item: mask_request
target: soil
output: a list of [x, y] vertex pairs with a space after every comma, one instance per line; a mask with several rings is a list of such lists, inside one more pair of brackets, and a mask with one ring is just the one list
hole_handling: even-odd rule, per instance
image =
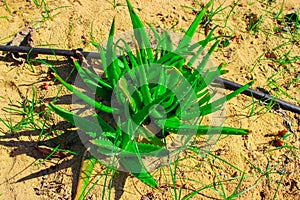
[[[299, 147], [300, 115], [279, 109], [267, 111], [265, 106], [253, 102], [253, 98], [241, 95], [226, 103], [225, 126], [250, 129], [251, 133], [247, 137], [233, 136], [221, 137], [211, 150], [211, 154], [219, 157], [198, 155], [188, 158], [186, 153], [186, 159], [179, 164], [177, 174], [178, 187], [182, 186], [181, 197], [202, 188], [192, 199], [222, 199], [220, 181], [227, 196], [243, 191], [236, 199], [300, 199]], [[200, 28], [194, 39], [203, 39], [205, 32], [215, 25], [220, 25], [215, 34], [231, 36], [228, 47], [224, 42], [212, 55], [212, 59], [215, 64], [227, 63], [227, 73], [223, 77], [244, 85], [254, 79], [253, 89], [260, 87], [269, 90], [272, 95], [277, 95], [282, 99], [299, 106], [300, 94], [299, 69], [299, 34], [291, 40], [278, 37], [281, 33], [276, 32], [275, 28], [282, 29], [290, 28], [272, 18], [282, 8], [281, 16], [295, 12], [300, 6], [299, 0], [279, 1], [254, 1], [240, 0], [231, 14], [225, 28], [224, 22], [234, 2], [227, 0], [222, 7], [231, 6], [217, 14], [208, 26]], [[47, 127], [41, 135], [40, 129], [27, 127], [20, 124], [10, 131], [4, 123], [0, 123], [0, 199], [70, 199], [74, 196], [82, 156], [60, 153], [44, 160], [48, 155], [46, 146], [55, 147], [58, 143], [62, 149], [68, 149], [82, 155], [84, 149], [71, 125], [63, 121], [51, 112], [46, 123]], [[79, 0], [57, 1], [47, 0], [45, 4], [39, 7], [32, 1], [6, 0], [8, 7], [1, 1], [0, 6], [0, 44], [5, 45], [13, 40], [16, 34], [28, 26], [36, 28], [31, 37], [35, 47], [45, 47], [68, 49], [81, 48], [85, 51], [94, 51], [90, 38], [91, 30], [95, 40], [101, 42], [107, 39], [113, 17], [116, 16], [116, 35], [132, 28], [125, 1], [120, 1], [115, 10], [111, 1], [99, 0]], [[18, 103], [32, 102], [32, 97], [39, 101], [34, 109], [43, 110], [56, 96], [62, 85], [52, 78], [47, 65], [36, 62], [30, 63], [11, 58], [4, 53], [0, 57], [0, 118], [7, 123], [18, 124], [25, 116], [6, 108], [22, 109]], [[172, 29], [179, 32], [188, 28], [197, 13], [187, 7], [200, 8], [200, 4], [193, 0], [151, 0], [147, 1], [131, 1], [142, 21], [167, 29]], [[168, 167], [158, 170], [153, 173], [159, 183], [159, 189], [152, 189], [130, 175], [118, 174], [114, 176], [111, 199], [173, 199], [175, 196]], [[37, 56], [54, 65], [65, 79], [73, 68], [70, 58], [55, 56], [44, 56]], [[70, 93], [63, 88], [59, 94], [57, 103], [69, 109], [72, 102]], [[85, 199], [101, 199], [103, 190], [103, 177]], [[258, 21], [263, 16], [259, 31], [248, 31], [250, 20]], [[279, 73], [273, 78], [286, 94], [282, 94], [274, 85], [270, 85], [270, 77]], [[277, 133], [287, 129], [290, 137], [283, 139]], [[282, 65], [274, 60], [287, 58], [291, 65]], [[62, 134], [65, 130], [69, 130], [58, 141], [50, 139], [58, 134]], [[105, 168], [99, 166], [95, 173], [98, 177], [105, 172]], [[286, 42], [279, 50], [273, 49]], [[235, 191], [242, 177], [243, 180], [239, 188]], [[214, 9], [218, 8], [219, 2], [215, 2]], [[42, 127], [43, 121], [38, 121], [38, 126]], [[47, 4], [48, 12], [44, 11]], [[248, 117], [253, 110], [253, 116]], [[104, 199], [108, 198], [106, 191]], [[289, 35], [286, 31], [283, 35]]]

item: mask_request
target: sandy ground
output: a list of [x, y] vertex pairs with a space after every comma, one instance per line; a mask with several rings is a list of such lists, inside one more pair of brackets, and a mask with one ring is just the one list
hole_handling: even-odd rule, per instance
[[[226, 114], [225, 125], [252, 130], [248, 137], [229, 136], [222, 138], [213, 148], [213, 153], [241, 170], [237, 170], [217, 158], [200, 156], [188, 158], [178, 166], [178, 182], [183, 188], [181, 197], [207, 185], [211, 185], [211, 189], [204, 189], [192, 199], [224, 199], [215, 190], [222, 191], [218, 183], [222, 181], [227, 198], [235, 191], [244, 170], [245, 176], [237, 192], [250, 189], [236, 199], [272, 199], [275, 195], [277, 199], [300, 199], [299, 152], [299, 115], [286, 111], [282, 113], [260, 111], [250, 118], [252, 98], [241, 95], [226, 104]], [[271, 50], [287, 41], [266, 32], [274, 32], [275, 27], [281, 26], [269, 17], [274, 12], [279, 12], [282, 5], [283, 15], [291, 13], [300, 8], [300, 2], [296, 0], [270, 2], [270, 7], [267, 7], [267, 1], [252, 1], [240, 0], [228, 20], [227, 27], [224, 29], [224, 19], [230, 11], [230, 7], [221, 12], [213, 18], [212, 25], [220, 25], [215, 34], [237, 35], [227, 47], [217, 49], [211, 57], [216, 64], [227, 63], [228, 73], [223, 77], [243, 84], [255, 79], [253, 88], [260, 87], [270, 90], [274, 96], [277, 91], [267, 87], [269, 77], [277, 73], [276, 83], [283, 87], [291, 98], [281, 94], [279, 97], [298, 106], [300, 97], [299, 75], [299, 50], [299, 35], [277, 51]], [[49, 46], [54, 48], [71, 49], [82, 48], [87, 51], [92, 51], [90, 34], [92, 29], [94, 38], [100, 42], [107, 38], [113, 16], [116, 16], [117, 34], [131, 29], [129, 15], [125, 6], [119, 6], [114, 10], [110, 1], [98, 0], [90, 0], [46, 1], [49, 8], [49, 14], [42, 8], [34, 5], [33, 1], [7, 0], [8, 9], [1, 1], [0, 6], [0, 43], [4, 45], [11, 41], [16, 33], [29, 25], [35, 27], [36, 31], [32, 37], [35, 46]], [[46, 155], [36, 146], [40, 131], [21, 130], [13, 134], [1, 123], [0, 128], [0, 199], [70, 199], [74, 192], [74, 183], [76, 182], [81, 158], [77, 156], [57, 157], [38, 164]], [[0, 59], [0, 117], [6, 121], [15, 124], [22, 119], [21, 115], [8, 112], [3, 109], [11, 104], [15, 105], [25, 97], [32, 98], [32, 87], [35, 91], [35, 97], [41, 100], [41, 104], [50, 102], [58, 92], [61, 85], [48, 78], [48, 66], [37, 64], [33, 64], [34, 73], [28, 63], [19, 63], [2, 55]], [[132, 2], [142, 20], [153, 25], [178, 31], [186, 29], [195, 17], [195, 12], [183, 6], [200, 8], [196, 1], [188, 0], [150, 0]], [[160, 188], [155, 191], [131, 176], [126, 179], [118, 174], [113, 181], [112, 199], [171, 199], [175, 196], [171, 188], [170, 172], [166, 166], [165, 171], [169, 180], [165, 178], [160, 169], [153, 175], [159, 180]], [[58, 134], [70, 126], [66, 123], [61, 122], [57, 116], [50, 114], [49, 127], [41, 139], [46, 140], [53, 135], [53, 129], [58, 129]], [[63, 57], [42, 56], [59, 68], [61, 73], [66, 75], [72, 67], [69, 60]], [[291, 148], [278, 148], [277, 132], [285, 129], [286, 121], [291, 121], [293, 133], [284, 142]], [[254, 13], [258, 16], [264, 15], [261, 28], [256, 34], [247, 31], [249, 13]], [[277, 58], [281, 58], [290, 50], [289, 58], [294, 58], [293, 67], [286, 69], [277, 63], [264, 59], [272, 56], [272, 51]], [[82, 145], [75, 142], [74, 135], [68, 134], [62, 141], [63, 147], [82, 153]], [[92, 191], [87, 199], [102, 199], [103, 182], [102, 178]], [[70, 94], [63, 89], [58, 102], [66, 104], [70, 102]], [[204, 28], [200, 28], [194, 39], [204, 37]], [[233, 6], [232, 1], [227, 0], [223, 6]], [[47, 90], [41, 86], [46, 82], [50, 84]], [[98, 175], [105, 170], [99, 167]], [[254, 104], [258, 110], [264, 107]], [[199, 181], [189, 181], [189, 177]], [[262, 54], [263, 59], [256, 63]], [[43, 16], [49, 17], [43, 22]], [[125, 0], [118, 3], [124, 5]], [[220, 4], [216, 2], [214, 9]]]

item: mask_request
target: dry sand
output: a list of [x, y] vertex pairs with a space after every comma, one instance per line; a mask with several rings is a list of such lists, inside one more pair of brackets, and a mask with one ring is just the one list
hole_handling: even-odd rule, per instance
[[[286, 148], [274, 150], [272, 143], [278, 131], [285, 129], [284, 123], [287, 118], [291, 121], [294, 132], [285, 142], [289, 145], [299, 149], [299, 116], [291, 112], [284, 111], [286, 118], [279, 113], [269, 112], [248, 117], [250, 113], [252, 98], [240, 95], [226, 104], [226, 125], [241, 128], [247, 128], [251, 130], [251, 134], [247, 137], [231, 136], [221, 139], [213, 148], [213, 153], [245, 172], [245, 177], [238, 192], [248, 188], [252, 188], [237, 199], [272, 199], [278, 187], [277, 199], [300, 199], [299, 156], [299, 150]], [[37, 31], [33, 35], [34, 46], [49, 45], [54, 48], [70, 49], [81, 48], [87, 51], [92, 50], [90, 35], [91, 27], [93, 27], [93, 35], [97, 41], [101, 42], [107, 38], [113, 16], [116, 16], [117, 34], [131, 29], [129, 15], [125, 6], [120, 6], [114, 10], [112, 4], [102, 0], [89, 0], [47, 1], [52, 18], [48, 19], [44, 22], [39, 22], [42, 18], [41, 14], [48, 15], [30, 1], [7, 0], [11, 14], [1, 1], [0, 5], [0, 43], [3, 45], [12, 40], [14, 35], [26, 26], [31, 25], [37, 27]], [[71, 199], [79, 167], [80, 157], [74, 156], [58, 159], [54, 158], [35, 166], [45, 155], [35, 146], [39, 131], [24, 131], [13, 134], [8, 134], [8, 129], [0, 122], [0, 189], [1, 199]], [[216, 33], [234, 34], [238, 37], [227, 47], [218, 49], [211, 57], [217, 65], [223, 62], [228, 63], [226, 78], [244, 84], [253, 79], [255, 83], [253, 87], [266, 87], [268, 78], [281, 70], [280, 66], [269, 61], [262, 61], [251, 71], [259, 56], [279, 45], [286, 41], [275, 36], [268, 35], [261, 30], [266, 30], [272, 32], [274, 27], [279, 25], [267, 15], [262, 22], [261, 29], [256, 35], [252, 32], [248, 34], [246, 16], [253, 12], [259, 16], [266, 13], [266, 2], [240, 0], [228, 20], [227, 28], [219, 28]], [[57, 93], [60, 88], [59, 84], [47, 79], [48, 68], [44, 65], [34, 65], [34, 73], [28, 64], [22, 64], [6, 60], [3, 54], [0, 58], [0, 117], [17, 123], [23, 116], [6, 113], [3, 108], [9, 106], [9, 98], [15, 103], [21, 100], [20, 93], [31, 98], [32, 85], [35, 89], [36, 96], [46, 103], [50, 101]], [[211, 184], [221, 191], [217, 180], [228, 180], [224, 182], [224, 189], [229, 197], [233, 193], [238, 184], [239, 179], [233, 180], [229, 179], [243, 174], [212, 156], [208, 159], [200, 156], [187, 160], [178, 167], [178, 184], [183, 186], [183, 196], [206, 185]], [[176, 30], [186, 29], [196, 15], [182, 5], [200, 8], [194, 0], [150, 0], [132, 2], [142, 20], [153, 25]], [[172, 191], [166, 187], [171, 181], [166, 182], [160, 170], [153, 175], [159, 179], [160, 189], [156, 190], [149, 188], [132, 176], [126, 179], [120, 175], [114, 179], [113, 199], [172, 199]], [[286, 86], [293, 79], [299, 75], [299, 59], [294, 63], [298, 66], [280, 74], [279, 85]], [[61, 72], [67, 74], [71, 67], [70, 63], [65, 57], [42, 56], [60, 68]], [[223, 199], [213, 189], [204, 189], [192, 199]], [[291, 56], [299, 56], [299, 32], [298, 39], [294, 44], [289, 44], [280, 51], [275, 52], [278, 58], [292, 48]], [[283, 3], [283, 14], [288, 14], [300, 7], [300, 0], [290, 0]], [[300, 97], [299, 81], [287, 87], [287, 93], [299, 101]], [[89, 199], [101, 199], [103, 182], [100, 181], [90, 193]], [[213, 19], [212, 25], [224, 25], [224, 18], [231, 9], [227, 8]], [[277, 1], [271, 4], [274, 12], [279, 11], [283, 2]], [[80, 144], [70, 144], [64, 144], [66, 148], [80, 149]], [[60, 95], [66, 98], [60, 102], [68, 102], [68, 92], [63, 89]], [[280, 98], [299, 105], [296, 101], [281, 94]], [[200, 28], [195, 38], [203, 38], [204, 29]], [[51, 113], [51, 122], [58, 123], [59, 118]], [[48, 91], [42, 88], [44, 81], [50, 84]], [[68, 124], [62, 123], [60, 129], [68, 128]], [[197, 183], [187, 180], [189, 177], [200, 181]], [[246, 159], [262, 171], [256, 170]], [[232, 1], [227, 0], [225, 5], [232, 5]], [[104, 169], [99, 168], [98, 173], [103, 173]], [[271, 91], [274, 96], [276, 91]], [[257, 108], [262, 108], [256, 103]], [[283, 177], [281, 172], [286, 172]], [[124, 4], [125, 0], [119, 3]]]

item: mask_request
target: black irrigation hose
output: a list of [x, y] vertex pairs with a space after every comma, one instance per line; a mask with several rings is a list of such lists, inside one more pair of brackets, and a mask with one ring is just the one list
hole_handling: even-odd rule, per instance
[[[72, 56], [76, 57], [75, 53], [71, 50], [56, 49], [46, 48], [35, 48], [23, 46], [11, 46], [5, 45], [7, 46], [1, 45], [0, 46], [0, 51], [15, 52], [37, 54], [51, 55], [66, 56]], [[85, 57], [98, 58], [99, 60], [99, 53], [93, 52], [82, 52], [82, 53]]]
[[[262, 100], [267, 103], [272, 102], [279, 105], [282, 109], [290, 111], [296, 113], [300, 114], [300, 106], [295, 105], [290, 103], [271, 96], [271, 95], [255, 90], [249, 88], [244, 91], [241, 93], [248, 96], [253, 97], [259, 100]], [[218, 78], [215, 79], [215, 82], [218, 83], [223, 84], [226, 89], [232, 90], [236, 90], [242, 87], [243, 86], [239, 84], [228, 80], [223, 78], [218, 77]]]
[[[0, 51], [15, 52], [29, 53], [38, 54], [54, 55], [65, 56], [72, 56], [76, 57], [75, 53], [73, 51], [69, 50], [56, 49], [44, 48], [35, 48], [20, 46], [6, 46], [0, 45]], [[271, 96], [271, 95], [258, 91], [249, 88], [242, 92], [242, 93], [248, 96], [253, 97], [259, 100], [263, 100], [265, 102], [272, 102], [279, 105], [282, 109], [288, 110], [292, 112], [300, 114], [300, 106], [295, 105], [290, 103]], [[220, 77], [215, 79], [215, 82], [218, 83], [223, 84], [226, 89], [232, 90], [236, 90], [242, 87], [243, 86], [239, 84]], [[82, 52], [82, 53], [85, 57], [98, 58], [99, 58], [99, 54], [95, 52]]]

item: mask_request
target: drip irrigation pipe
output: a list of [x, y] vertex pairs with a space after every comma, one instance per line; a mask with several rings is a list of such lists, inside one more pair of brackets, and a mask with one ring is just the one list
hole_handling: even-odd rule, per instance
[[[267, 103], [273, 102], [274, 104], [278, 104], [282, 109], [290, 111], [295, 113], [300, 114], [300, 106], [295, 105], [290, 103], [274, 97], [266, 93], [255, 90], [249, 88], [244, 91], [241, 93], [248, 96], [253, 97], [256, 99], [261, 100]], [[215, 80], [216, 84], [217, 83], [223, 84], [225, 89], [234, 90], [236, 90], [242, 87], [243, 86], [239, 84], [228, 80], [223, 78], [217, 77]]]
[[[16, 46], [0, 45], [0, 51], [3, 51], [19, 53], [41, 54], [48, 55], [67, 56], [72, 56], [76, 57], [75, 53], [71, 50], [56, 49], [46, 48], [40, 48], [21, 46]], [[95, 52], [82, 52], [82, 54], [86, 57], [96, 58], [98, 59], [100, 58], [99, 53]]]
[[[76, 57], [74, 51], [70, 50], [57, 49], [45, 48], [36, 48], [21, 46], [8, 46], [0, 45], [0, 51], [15, 52], [27, 53], [40, 54], [50, 55], [67, 56], [72, 56]], [[263, 92], [262, 92], [248, 88], [243, 92], [241, 93], [259, 100], [262, 100], [267, 103], [272, 102], [279, 105], [282, 109], [290, 111], [295, 113], [300, 114], [300, 106], [295, 105], [272, 96]], [[224, 85], [225, 89], [233, 90], [237, 90], [243, 86], [239, 84], [228, 80], [223, 78], [218, 77], [215, 80], [216, 83], [219, 83]], [[82, 52], [82, 54], [86, 57], [94, 58], [98, 58], [99, 60], [99, 53], [95, 52]]]

